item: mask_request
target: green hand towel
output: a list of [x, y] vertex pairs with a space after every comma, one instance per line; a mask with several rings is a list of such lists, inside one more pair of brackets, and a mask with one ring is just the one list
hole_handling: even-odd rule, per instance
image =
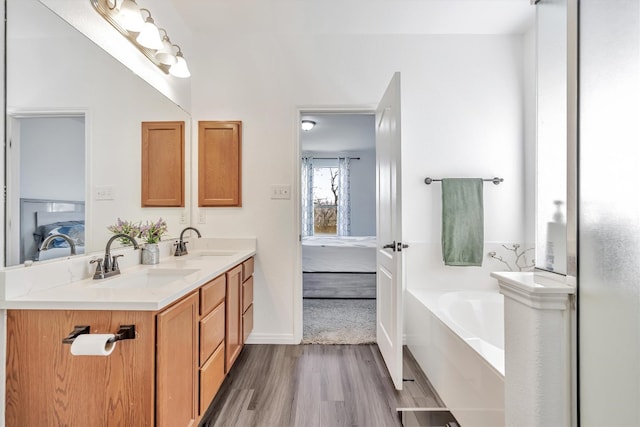
[[481, 266], [483, 257], [483, 180], [475, 178], [442, 179], [442, 246], [443, 258], [445, 265], [456, 266]]

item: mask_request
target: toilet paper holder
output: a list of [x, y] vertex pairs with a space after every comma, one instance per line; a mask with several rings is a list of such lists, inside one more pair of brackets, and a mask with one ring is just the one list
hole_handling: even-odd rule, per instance
[[[118, 331], [113, 335], [115, 336], [107, 341], [111, 342], [115, 342], [120, 340], [131, 339], [135, 339], [135, 325], [121, 325]], [[86, 334], [90, 334], [90, 326], [84, 325], [75, 325], [73, 331], [69, 333], [69, 335], [62, 340], [62, 343], [67, 344], [71, 344], [79, 335]]]

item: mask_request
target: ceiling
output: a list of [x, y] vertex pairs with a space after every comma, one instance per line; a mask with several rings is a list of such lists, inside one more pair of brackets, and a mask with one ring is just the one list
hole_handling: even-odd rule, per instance
[[371, 114], [346, 114], [324, 113], [322, 114], [303, 114], [301, 119], [315, 121], [316, 125], [311, 131], [301, 131], [301, 148], [303, 152], [314, 152], [318, 153], [329, 152], [346, 152], [375, 150], [375, 116]]
[[302, 34], [515, 34], [524, 33], [532, 26], [535, 14], [535, 7], [530, 5], [530, 0], [324, 0], [320, 1], [306, 0], [171, 0], [187, 26], [196, 34], [261, 33], [266, 32]]

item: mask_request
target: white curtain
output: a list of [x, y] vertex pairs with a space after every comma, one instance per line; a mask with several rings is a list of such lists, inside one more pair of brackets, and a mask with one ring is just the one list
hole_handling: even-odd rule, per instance
[[338, 215], [337, 234], [340, 236], [347, 236], [351, 235], [351, 206], [350, 197], [350, 167], [351, 159], [348, 157], [339, 158], [339, 164], [338, 177], [339, 181], [338, 192]]
[[314, 235], [314, 214], [313, 191], [313, 180], [314, 170], [312, 157], [302, 157], [301, 176], [301, 232], [303, 237]]

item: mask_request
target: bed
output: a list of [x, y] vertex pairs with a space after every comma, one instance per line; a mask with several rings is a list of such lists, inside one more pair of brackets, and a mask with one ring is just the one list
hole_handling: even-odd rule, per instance
[[47, 251], [39, 251], [39, 247], [48, 236], [55, 234], [64, 234], [68, 236], [74, 241], [77, 255], [85, 252], [85, 244], [84, 240], [85, 230], [85, 222], [84, 201], [76, 201], [45, 200], [37, 199], [21, 199], [21, 218], [20, 227], [21, 263], [27, 260], [41, 261], [70, 255], [69, 243], [62, 239], [55, 239], [51, 242]]
[[310, 236], [302, 239], [302, 262], [303, 272], [338, 272], [361, 273], [376, 273], [376, 236]]

